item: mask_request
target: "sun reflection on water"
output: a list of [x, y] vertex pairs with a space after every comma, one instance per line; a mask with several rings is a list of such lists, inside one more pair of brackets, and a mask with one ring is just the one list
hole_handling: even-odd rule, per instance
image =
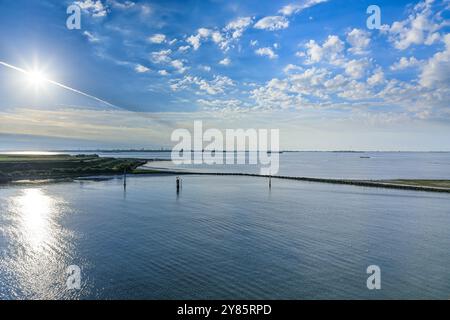
[[[64, 297], [72, 294], [66, 290], [66, 276], [65, 271], [68, 265], [72, 264], [72, 257], [71, 232], [61, 225], [61, 220], [67, 211], [67, 205], [63, 199], [49, 192], [44, 188], [26, 188], [11, 196], [6, 203], [3, 220], [8, 222], [4, 229], [4, 233], [8, 235], [6, 246], [0, 261], [0, 271], [5, 270], [9, 274], [4, 276], [8, 284], [3, 293], [9, 296], [19, 296], [30, 299], [52, 299], [56, 297]], [[3, 278], [0, 273], [0, 283]], [[0, 287], [0, 299], [2, 293]]]
[[16, 198], [17, 209], [19, 216], [21, 228], [20, 228], [25, 241], [35, 249], [51, 241], [52, 236], [51, 231], [52, 217], [55, 213], [55, 200], [46, 195], [39, 189], [25, 189], [22, 195]]

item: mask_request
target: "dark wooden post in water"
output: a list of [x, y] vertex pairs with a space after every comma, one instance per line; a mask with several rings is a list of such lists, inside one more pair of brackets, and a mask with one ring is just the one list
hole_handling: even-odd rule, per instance
[[124, 188], [126, 188], [127, 182], [127, 176], [126, 167], [124, 170], [123, 182], [124, 180]]
[[181, 185], [181, 181], [180, 177], [176, 177], [176, 189], [178, 194], [180, 191]]
[[271, 189], [272, 185], [272, 181], [271, 178], [273, 177], [269, 176], [269, 189]]

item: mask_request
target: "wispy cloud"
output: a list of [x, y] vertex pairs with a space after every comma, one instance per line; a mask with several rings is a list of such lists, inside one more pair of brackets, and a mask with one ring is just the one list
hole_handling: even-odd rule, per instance
[[329, 0], [304, 0], [297, 3], [288, 4], [281, 9], [280, 8], [279, 13], [284, 15], [286, 16], [290, 16], [294, 14], [300, 13], [302, 11], [306, 9], [314, 6], [321, 3], [327, 2]]
[[289, 28], [288, 27], [289, 25], [289, 21], [283, 16], [268, 16], [259, 20], [254, 26], [254, 28], [258, 29], [262, 29], [272, 31]]

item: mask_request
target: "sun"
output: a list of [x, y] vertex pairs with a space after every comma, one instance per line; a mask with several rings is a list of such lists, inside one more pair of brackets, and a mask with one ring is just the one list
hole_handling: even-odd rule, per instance
[[48, 79], [46, 75], [41, 71], [37, 69], [33, 70], [32, 70], [27, 73], [27, 79], [30, 85], [35, 88], [40, 88], [44, 86], [48, 81]]

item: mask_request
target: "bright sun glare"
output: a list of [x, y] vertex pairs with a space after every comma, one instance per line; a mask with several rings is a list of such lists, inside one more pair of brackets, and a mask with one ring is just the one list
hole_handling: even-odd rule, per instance
[[31, 85], [36, 88], [42, 87], [47, 81], [48, 83], [48, 79], [44, 73], [38, 70], [33, 70], [29, 72], [28, 73], [28, 80]]

